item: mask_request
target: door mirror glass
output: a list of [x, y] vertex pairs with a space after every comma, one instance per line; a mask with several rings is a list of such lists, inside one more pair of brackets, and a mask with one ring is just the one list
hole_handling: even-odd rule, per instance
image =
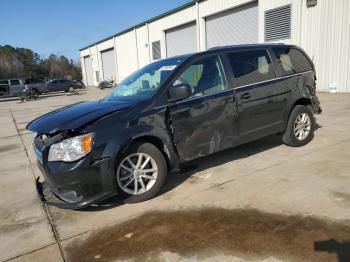
[[193, 88], [188, 84], [177, 84], [179, 85], [174, 85], [174, 86], [170, 88], [170, 97], [171, 101], [175, 101], [189, 97], [193, 94]]

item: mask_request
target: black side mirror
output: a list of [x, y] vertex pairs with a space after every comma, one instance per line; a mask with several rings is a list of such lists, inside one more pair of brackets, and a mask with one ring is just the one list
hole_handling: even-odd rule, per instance
[[171, 101], [175, 101], [189, 97], [193, 94], [193, 88], [188, 84], [179, 84], [170, 88], [170, 93], [169, 91]]

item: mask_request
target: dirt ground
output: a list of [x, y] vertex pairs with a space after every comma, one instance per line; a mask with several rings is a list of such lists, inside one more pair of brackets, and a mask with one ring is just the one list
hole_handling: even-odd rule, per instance
[[313, 217], [290, 216], [267, 213], [250, 209], [236, 209], [232, 210], [213, 208], [204, 208], [206, 209], [162, 212], [158, 211], [146, 213], [119, 225], [111, 226], [95, 232], [84, 241], [75, 241], [66, 249], [68, 261], [90, 261], [96, 259], [100, 261], [112, 261], [117, 258], [122, 259], [134, 259], [138, 261], [147, 260], [151, 261], [164, 259], [160, 254], [165, 251], [175, 254], [180, 257], [194, 257], [200, 259], [208, 257], [222, 256], [226, 261], [230, 255], [249, 260], [261, 260], [273, 257], [283, 261], [350, 261], [350, 229], [350, 221], [344, 221], [334, 222]]

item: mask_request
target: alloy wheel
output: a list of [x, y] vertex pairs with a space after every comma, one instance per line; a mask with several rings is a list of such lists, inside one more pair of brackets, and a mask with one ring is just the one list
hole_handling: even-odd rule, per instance
[[158, 173], [158, 169], [157, 165], [155, 161], [152, 157], [147, 154], [143, 153], [136, 153], [128, 156], [123, 159], [119, 165], [117, 172], [117, 182], [120, 188], [125, 192], [131, 195], [138, 195], [144, 193], [148, 191], [152, 188], [156, 181]]
[[298, 115], [294, 123], [294, 134], [297, 139], [301, 141], [307, 138], [310, 132], [311, 126], [311, 120], [308, 114], [306, 113], [302, 113]]

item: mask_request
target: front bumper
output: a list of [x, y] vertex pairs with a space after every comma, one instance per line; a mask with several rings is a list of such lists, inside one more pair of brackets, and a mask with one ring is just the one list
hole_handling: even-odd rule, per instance
[[113, 193], [102, 193], [95, 196], [91, 198], [81, 200], [81, 201], [71, 203], [63, 200], [58, 196], [53, 193], [50, 188], [46, 181], [40, 182], [39, 176], [36, 180], [36, 188], [40, 198], [42, 202], [46, 204], [58, 207], [65, 209], [74, 209], [76, 210], [84, 208], [92, 204], [100, 202], [105, 199], [106, 199], [116, 194]]
[[39, 161], [37, 163], [45, 181], [36, 180], [36, 184], [37, 190], [42, 201], [48, 204], [63, 208], [72, 209], [80, 209], [92, 204], [96, 204], [107, 198], [117, 194], [117, 189], [114, 174], [114, 168], [109, 157], [98, 161], [93, 161], [89, 155], [87, 157], [76, 162], [71, 163]]

